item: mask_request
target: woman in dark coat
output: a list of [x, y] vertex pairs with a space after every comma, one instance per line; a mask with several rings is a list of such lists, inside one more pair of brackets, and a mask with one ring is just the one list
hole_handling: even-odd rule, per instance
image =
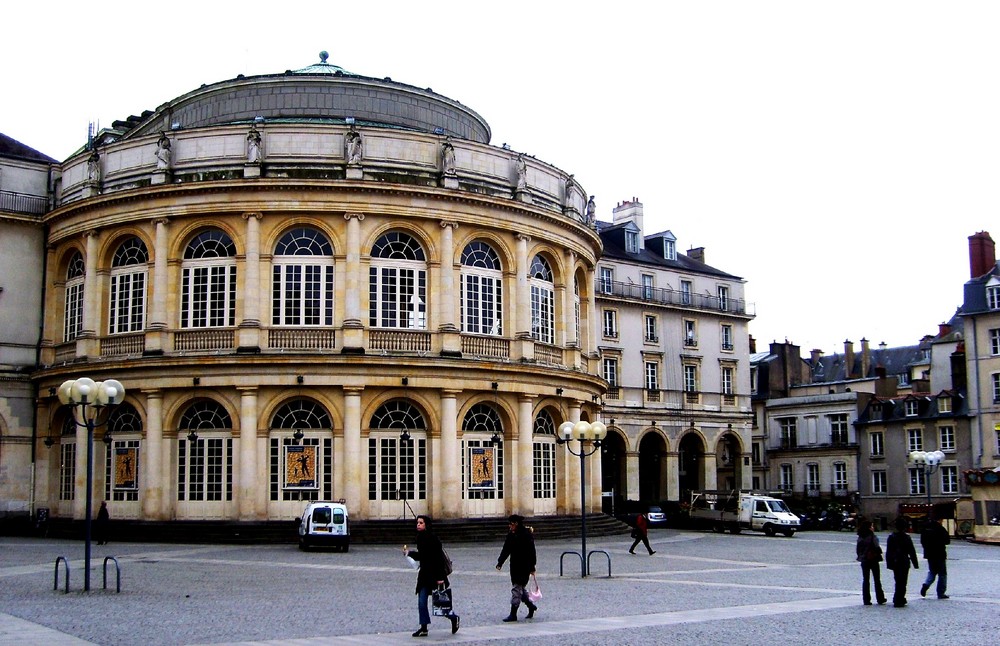
[[881, 605], [887, 603], [881, 583], [879, 563], [882, 559], [882, 551], [877, 537], [872, 530], [872, 523], [868, 520], [859, 521], [857, 533], [858, 537], [856, 544], [857, 561], [860, 561], [863, 577], [863, 605], [872, 605], [870, 583], [873, 578], [877, 603]]
[[506, 622], [517, 622], [517, 612], [521, 602], [524, 601], [528, 609], [527, 618], [532, 618], [538, 607], [528, 599], [526, 588], [530, 577], [535, 571], [536, 563], [536, 555], [532, 531], [524, 525], [524, 518], [516, 514], [509, 516], [509, 530], [495, 569], [500, 571], [506, 559], [510, 557], [510, 578], [512, 583], [509, 615], [502, 620]]
[[895, 586], [893, 600], [893, 605], [898, 608], [903, 607], [907, 604], [906, 595], [909, 568], [912, 563], [914, 569], [918, 569], [918, 560], [912, 540], [907, 531], [909, 523], [907, 517], [901, 516], [896, 519], [895, 524], [896, 531], [888, 535], [885, 556], [887, 569], [893, 570]]
[[[446, 572], [445, 556], [441, 542], [431, 531], [431, 517], [419, 514], [416, 521], [417, 539], [416, 537], [417, 549], [410, 551], [405, 545], [403, 550], [406, 555], [420, 563], [417, 576], [416, 589], [420, 627], [411, 636], [418, 637], [427, 636], [430, 617], [428, 610], [428, 599], [439, 586], [450, 587]], [[450, 616], [453, 634], [459, 630], [460, 617], [453, 612]]]

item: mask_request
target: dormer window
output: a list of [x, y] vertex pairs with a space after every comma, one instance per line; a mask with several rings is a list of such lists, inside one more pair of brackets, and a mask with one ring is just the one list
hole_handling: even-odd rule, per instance
[[663, 242], [664, 242], [663, 248], [664, 258], [667, 260], [676, 260], [676, 243], [672, 240], [664, 238]]
[[637, 231], [626, 230], [625, 235], [626, 253], [639, 253], [639, 232]]
[[914, 417], [918, 415], [918, 402], [915, 400], [907, 400], [904, 402], [905, 416], [910, 417]]
[[1000, 285], [991, 285], [986, 287], [986, 295], [988, 308], [991, 310], [996, 310], [1000, 309]]
[[941, 414], [952, 413], [952, 401], [950, 396], [944, 395], [937, 398], [937, 403], [938, 413]]

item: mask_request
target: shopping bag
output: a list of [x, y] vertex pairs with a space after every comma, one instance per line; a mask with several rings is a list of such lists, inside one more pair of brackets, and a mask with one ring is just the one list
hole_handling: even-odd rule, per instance
[[535, 577], [533, 573], [532, 580], [534, 584], [534, 589], [528, 588], [527, 593], [528, 598], [532, 603], [536, 603], [538, 601], [542, 598], [542, 593]]
[[432, 614], [435, 616], [450, 616], [452, 613], [452, 593], [451, 589], [442, 586], [432, 592]]

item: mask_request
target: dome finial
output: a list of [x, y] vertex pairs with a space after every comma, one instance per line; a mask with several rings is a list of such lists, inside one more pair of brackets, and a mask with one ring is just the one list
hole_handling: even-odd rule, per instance
[[322, 64], [326, 64], [327, 60], [329, 56], [328, 52], [324, 50], [319, 53], [320, 60]]

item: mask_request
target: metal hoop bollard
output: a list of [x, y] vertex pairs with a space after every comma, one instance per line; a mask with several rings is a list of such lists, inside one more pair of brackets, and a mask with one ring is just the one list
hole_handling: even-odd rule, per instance
[[590, 563], [591, 557], [596, 553], [603, 554], [607, 557], [608, 573], [608, 578], [611, 578], [611, 559], [610, 555], [607, 551], [603, 550], [589, 550], [587, 557], [587, 571], [589, 575], [591, 572], [591, 567]]
[[66, 575], [65, 578], [65, 588], [64, 593], [69, 593], [69, 586], [70, 572], [68, 562], [66, 558], [62, 556], [58, 556], [55, 562], [54, 571], [54, 585], [53, 589], [54, 591], [58, 589], [59, 564], [62, 562], [64, 566]]
[[121, 570], [116, 558], [112, 556], [106, 556], [103, 562], [103, 589], [107, 590], [107, 569], [108, 561], [113, 561], [116, 569], [116, 592], [121, 593]]
[[583, 555], [576, 551], [564, 551], [560, 557], [560, 576], [563, 576], [563, 560], [566, 555], [570, 554], [575, 555], [579, 557], [581, 561], [581, 567], [583, 567], [584, 559]]

